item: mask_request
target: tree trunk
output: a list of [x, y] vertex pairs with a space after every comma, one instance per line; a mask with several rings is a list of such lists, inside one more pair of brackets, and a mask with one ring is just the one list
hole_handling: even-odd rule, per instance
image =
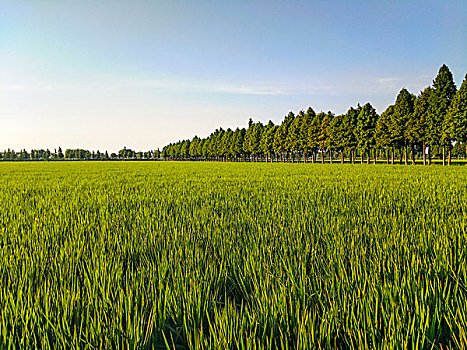
[[360, 159], [361, 157], [360, 161], [361, 159], [361, 164], [363, 164], [363, 152], [360, 153]]
[[341, 164], [344, 164], [344, 151], [342, 148], [341, 155]]
[[415, 165], [415, 148], [413, 143], [411, 144], [412, 154], [412, 165]]
[[423, 165], [426, 165], [426, 156], [425, 149], [426, 149], [425, 145], [425, 141], [422, 142], [423, 156]]
[[403, 157], [402, 152], [402, 151], [399, 147], [399, 164], [402, 164], [402, 159]]
[[329, 152], [330, 164], [332, 164], [332, 149], [329, 149]]
[[428, 148], [428, 165], [431, 165], [431, 144]]
[[404, 159], [405, 165], [408, 165], [408, 149], [407, 142], [405, 142], [404, 147]]
[[324, 152], [322, 148], [321, 151], [321, 163], [324, 164]]
[[445, 150], [445, 146], [443, 144], [443, 166], [447, 165], [446, 164], [446, 156], [445, 152], [446, 154]]
[[371, 156], [370, 158], [370, 152], [372, 151], [368, 150], [367, 153], [367, 164], [370, 164], [370, 160]]
[[451, 163], [451, 147], [452, 146], [448, 145], [448, 164], [450, 167]]
[[393, 146], [391, 149], [391, 165], [395, 165], [394, 164], [395, 150]]

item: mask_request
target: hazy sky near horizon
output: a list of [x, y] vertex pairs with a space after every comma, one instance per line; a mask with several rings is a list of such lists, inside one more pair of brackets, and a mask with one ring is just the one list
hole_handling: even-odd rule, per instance
[[207, 1], [119, 1], [51, 1], [2, 0], [0, 4], [0, 148], [82, 148], [115, 151], [125, 146], [138, 150], [156, 149], [172, 141], [200, 136], [205, 137], [217, 127], [245, 127], [249, 119], [279, 123], [289, 110], [296, 112], [311, 106], [316, 110], [344, 113], [349, 107], [370, 102], [380, 113], [393, 102], [402, 86], [416, 94], [431, 83], [442, 63], [448, 65], [459, 88], [467, 69], [467, 1]]

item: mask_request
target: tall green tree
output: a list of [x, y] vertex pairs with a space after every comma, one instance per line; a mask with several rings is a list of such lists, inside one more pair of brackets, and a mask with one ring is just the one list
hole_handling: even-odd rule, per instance
[[344, 133], [345, 133], [343, 121], [344, 119], [344, 115], [336, 115], [332, 120], [330, 127], [330, 143], [335, 150], [340, 153], [341, 157], [341, 163], [344, 163], [344, 149], [345, 145], [344, 140]]
[[253, 154], [254, 140], [253, 141], [254, 136], [254, 132], [255, 124], [252, 119], [251, 117], [248, 122], [248, 127], [245, 134], [243, 148], [244, 149], [246, 154], [250, 156], [250, 161], [252, 160], [251, 158]]
[[416, 99], [414, 105], [414, 110], [412, 119], [409, 122], [409, 137], [412, 142], [417, 141], [420, 145], [423, 157], [423, 165], [427, 164], [426, 163], [426, 146], [429, 141], [427, 126], [427, 121], [429, 117], [430, 109], [430, 103], [431, 95], [433, 91], [431, 87], [426, 87], [420, 94]]
[[467, 73], [459, 89], [452, 99], [452, 102], [448, 111], [446, 121], [444, 127], [448, 134], [450, 139], [457, 142], [461, 142], [465, 143], [465, 150], [467, 156]]
[[408, 91], [407, 89], [403, 88], [399, 93], [396, 99], [394, 107], [394, 112], [392, 115], [393, 118], [390, 127], [391, 132], [393, 141], [399, 148], [399, 149], [404, 148], [404, 154], [405, 164], [408, 164], [407, 158], [408, 154], [407, 150], [408, 146], [408, 123], [412, 116], [414, 109], [415, 96]]
[[394, 164], [394, 156], [393, 141], [391, 135], [390, 128], [391, 122], [393, 118], [394, 109], [394, 105], [390, 105], [381, 115], [377, 122], [375, 132], [376, 144], [378, 148], [385, 150], [387, 162], [389, 163], [389, 151], [391, 148], [391, 163]]
[[375, 146], [376, 142], [375, 135], [375, 131], [378, 118], [378, 114], [374, 108], [370, 103], [366, 103], [361, 109], [358, 115], [356, 131], [358, 147], [361, 153], [361, 162], [363, 162], [363, 154], [367, 154], [367, 163], [371, 162], [370, 161], [370, 153], [371, 149]]
[[273, 145], [276, 126], [274, 125], [272, 121], [268, 121], [270, 122], [263, 128], [263, 132], [261, 136], [260, 145], [260, 152], [266, 156], [266, 163], [269, 159], [272, 162]]
[[320, 147], [321, 126], [321, 122], [325, 115], [324, 112], [322, 112], [313, 115], [312, 118], [311, 123], [308, 129], [308, 137], [309, 147], [312, 152], [312, 162], [315, 163], [316, 159], [316, 155]]
[[282, 163], [284, 160], [284, 153], [286, 150], [286, 126], [282, 123], [281, 125], [277, 127], [274, 136], [273, 147], [274, 151], [276, 154], [276, 160], [278, 154]]
[[307, 162], [308, 158], [308, 154], [312, 151], [312, 147], [309, 141], [309, 129], [311, 126], [313, 119], [316, 115], [315, 111], [310, 107], [309, 107], [305, 113], [305, 114], [302, 119], [302, 121], [300, 127], [300, 147], [303, 151], [303, 154], [304, 162]]
[[190, 155], [189, 153], [190, 145], [190, 140], [183, 140], [180, 145], [179, 151], [179, 155], [181, 159], [189, 159]]
[[289, 151], [291, 156], [292, 164], [294, 161], [294, 156], [296, 155], [298, 159], [301, 142], [300, 144], [300, 136], [301, 126], [304, 116], [303, 109], [289, 122], [289, 126], [286, 139], [286, 147]]
[[222, 159], [224, 161], [228, 161], [226, 160], [230, 159], [231, 153], [230, 146], [233, 140], [233, 132], [229, 127], [223, 134], [220, 141], [219, 151]]
[[295, 115], [291, 110], [284, 119], [282, 123], [281, 124], [281, 128], [283, 129], [284, 135], [285, 135], [283, 148], [285, 148], [287, 161], [290, 161], [291, 149], [291, 145], [290, 141], [291, 141], [289, 134], [289, 130], [291, 125], [295, 119]]
[[344, 131], [342, 135], [344, 147], [348, 154], [351, 162], [354, 163], [355, 157], [355, 152], [357, 145], [357, 127], [358, 115], [362, 107], [359, 104], [356, 109], [351, 106], [344, 116], [342, 123], [342, 127]]
[[231, 146], [231, 153], [236, 161], [237, 160], [242, 157], [244, 162], [245, 160], [244, 158], [245, 152], [243, 148], [244, 143], [244, 139], [246, 131], [244, 128], [241, 129], [237, 127], [235, 131], [234, 130], [233, 140]]
[[428, 125], [431, 141], [433, 143], [438, 144], [442, 147], [443, 153], [443, 165], [446, 165], [446, 154], [445, 152], [446, 146], [451, 147], [448, 133], [444, 132], [443, 128], [445, 125], [444, 120], [449, 109], [452, 100], [457, 91], [452, 74], [447, 66], [445, 64], [440, 67], [439, 71], [433, 82], [433, 93], [430, 100], [430, 111]]
[[198, 136], [194, 136], [192, 140], [191, 140], [189, 152], [190, 157], [194, 158], [195, 159], [199, 159], [197, 158], [201, 155], [200, 148], [200, 144], [201, 140]]
[[321, 151], [322, 158], [321, 159], [324, 164], [325, 153], [326, 151], [330, 151], [329, 152], [330, 163], [332, 163], [332, 159], [331, 138], [331, 124], [334, 117], [333, 113], [329, 111], [328, 113], [324, 114], [321, 120], [321, 126], [319, 138], [319, 143]]

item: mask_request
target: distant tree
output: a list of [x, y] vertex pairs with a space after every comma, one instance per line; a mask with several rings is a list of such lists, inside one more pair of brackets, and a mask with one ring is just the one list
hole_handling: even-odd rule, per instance
[[331, 164], [332, 162], [332, 156], [330, 140], [331, 124], [331, 123], [334, 116], [329, 110], [329, 112], [325, 114], [323, 112], [323, 115], [321, 119], [321, 125], [320, 132], [318, 140], [321, 152], [321, 157], [322, 163], [324, 163], [325, 153], [326, 149], [327, 150], [329, 151], [330, 159]]
[[189, 152], [190, 146], [190, 140], [184, 140], [180, 143], [179, 150], [179, 155], [181, 159], [189, 159], [190, 156]]
[[376, 145], [381, 149], [384, 149], [386, 152], [386, 159], [389, 164], [389, 149], [391, 149], [391, 164], [395, 163], [394, 162], [394, 154], [393, 141], [392, 136], [390, 130], [391, 121], [393, 120], [394, 109], [394, 105], [390, 105], [381, 115], [377, 122], [375, 132]]
[[286, 124], [285, 126], [283, 122], [281, 125], [276, 128], [274, 135], [273, 147], [274, 151], [276, 154], [276, 160], [278, 154], [282, 162], [284, 161], [284, 153], [286, 150], [286, 135], [287, 137], [286, 128]]
[[200, 150], [199, 148], [201, 139], [198, 136], [194, 136], [190, 143], [189, 152], [189, 156], [194, 159], [197, 159], [200, 155]]
[[452, 147], [451, 146], [448, 133], [445, 133], [443, 129], [445, 125], [444, 120], [449, 109], [451, 101], [456, 93], [456, 88], [452, 74], [447, 66], [443, 64], [440, 68], [438, 73], [433, 82], [433, 93], [431, 94], [430, 105], [430, 111], [429, 115], [428, 126], [431, 142], [439, 144], [442, 148], [443, 156], [443, 165], [446, 165], [446, 157], [445, 150], [446, 146]]
[[463, 142], [466, 147], [465, 152], [467, 155], [467, 73], [459, 89], [452, 99], [452, 102], [448, 111], [447, 116], [445, 122], [444, 128], [449, 139], [458, 143]]
[[344, 135], [346, 131], [344, 128], [344, 123], [343, 123], [345, 115], [336, 115], [332, 120], [330, 126], [330, 141], [331, 147], [335, 149], [336, 151], [340, 153], [341, 157], [341, 163], [344, 164], [344, 158], [345, 140]]
[[321, 126], [321, 122], [325, 115], [322, 111], [320, 113], [312, 115], [311, 123], [308, 129], [308, 145], [311, 150], [312, 154], [312, 162], [315, 163], [316, 159], [316, 155], [320, 147]]
[[309, 130], [313, 121], [313, 119], [316, 115], [315, 111], [310, 107], [309, 107], [303, 116], [300, 128], [300, 148], [302, 149], [303, 153], [304, 162], [307, 162], [309, 153], [312, 152], [312, 146], [309, 139]]
[[290, 152], [290, 156], [293, 164], [295, 156], [296, 154], [298, 159], [298, 154], [300, 147], [300, 134], [302, 121], [304, 117], [304, 112], [300, 111], [295, 117], [292, 112], [289, 113], [290, 119], [288, 122], [288, 128], [285, 142], [286, 144], [285, 148]]
[[293, 142], [293, 138], [289, 136], [290, 132], [290, 129], [292, 124], [296, 118], [295, 114], [291, 111], [290, 111], [284, 119], [282, 123], [281, 122], [281, 127], [283, 128], [285, 135], [284, 144], [284, 148], [286, 152], [286, 157], [288, 162], [292, 161], [291, 160], [293, 149], [292, 151]]
[[353, 164], [355, 160], [355, 153], [357, 146], [357, 126], [358, 116], [362, 107], [358, 104], [357, 108], [350, 107], [344, 116], [342, 123], [342, 127], [344, 131], [342, 136], [343, 140], [344, 147], [349, 155], [350, 160]]
[[230, 151], [234, 158], [237, 160], [242, 157], [244, 162], [245, 161], [244, 157], [245, 153], [243, 146], [244, 144], [244, 140], [245, 134], [246, 132], [244, 128], [241, 129], [237, 127], [233, 134], [232, 141], [230, 149]]
[[233, 134], [233, 132], [229, 127], [223, 134], [218, 137], [220, 137], [219, 148], [219, 153], [221, 157], [222, 160], [225, 161], [229, 160], [231, 155], [230, 146], [232, 142]]
[[429, 141], [427, 127], [427, 119], [429, 118], [430, 104], [430, 100], [432, 92], [432, 88], [430, 87], [425, 88], [416, 99], [414, 105], [414, 110], [411, 121], [409, 123], [409, 131], [410, 137], [409, 137], [412, 142], [418, 142], [421, 148], [423, 156], [423, 165], [427, 164], [426, 163], [426, 145]]
[[275, 130], [276, 127], [271, 120], [270, 122], [269, 120], [268, 124], [263, 127], [263, 131], [261, 135], [260, 146], [259, 144], [260, 150], [260, 152], [265, 155], [267, 163], [270, 158], [271, 163], [272, 161], [272, 154], [274, 150], [273, 147], [274, 138]]
[[390, 125], [390, 129], [392, 137], [393, 142], [400, 148], [398, 149], [404, 148], [404, 156], [406, 166], [408, 153], [407, 152], [409, 138], [408, 133], [408, 125], [414, 111], [415, 96], [403, 88], [399, 93], [396, 99], [394, 107], [394, 112], [392, 115], [393, 119]]
[[363, 162], [363, 154], [366, 153], [367, 155], [367, 163], [371, 162], [370, 161], [370, 152], [372, 148], [376, 145], [375, 134], [376, 125], [378, 118], [376, 111], [370, 103], [366, 103], [361, 109], [358, 115], [356, 132], [357, 136], [358, 147], [361, 152], [361, 162]]

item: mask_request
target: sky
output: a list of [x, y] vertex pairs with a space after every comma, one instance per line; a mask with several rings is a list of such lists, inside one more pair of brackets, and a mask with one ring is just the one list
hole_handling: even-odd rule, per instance
[[125, 147], [137, 150], [152, 150], [172, 142], [196, 136], [205, 137], [217, 128], [246, 127], [250, 116], [255, 121], [279, 123], [289, 111], [297, 112], [310, 106], [316, 111], [330, 111], [344, 114], [349, 107], [370, 102], [380, 113], [395, 101], [398, 91], [404, 87], [417, 94], [432, 82], [442, 64], [448, 64], [458, 88], [467, 72], [467, 1], [331, 1], [245, 1], [173, 0], [133, 1], [1, 0], [0, 5], [0, 149], [80, 148], [115, 151]]

